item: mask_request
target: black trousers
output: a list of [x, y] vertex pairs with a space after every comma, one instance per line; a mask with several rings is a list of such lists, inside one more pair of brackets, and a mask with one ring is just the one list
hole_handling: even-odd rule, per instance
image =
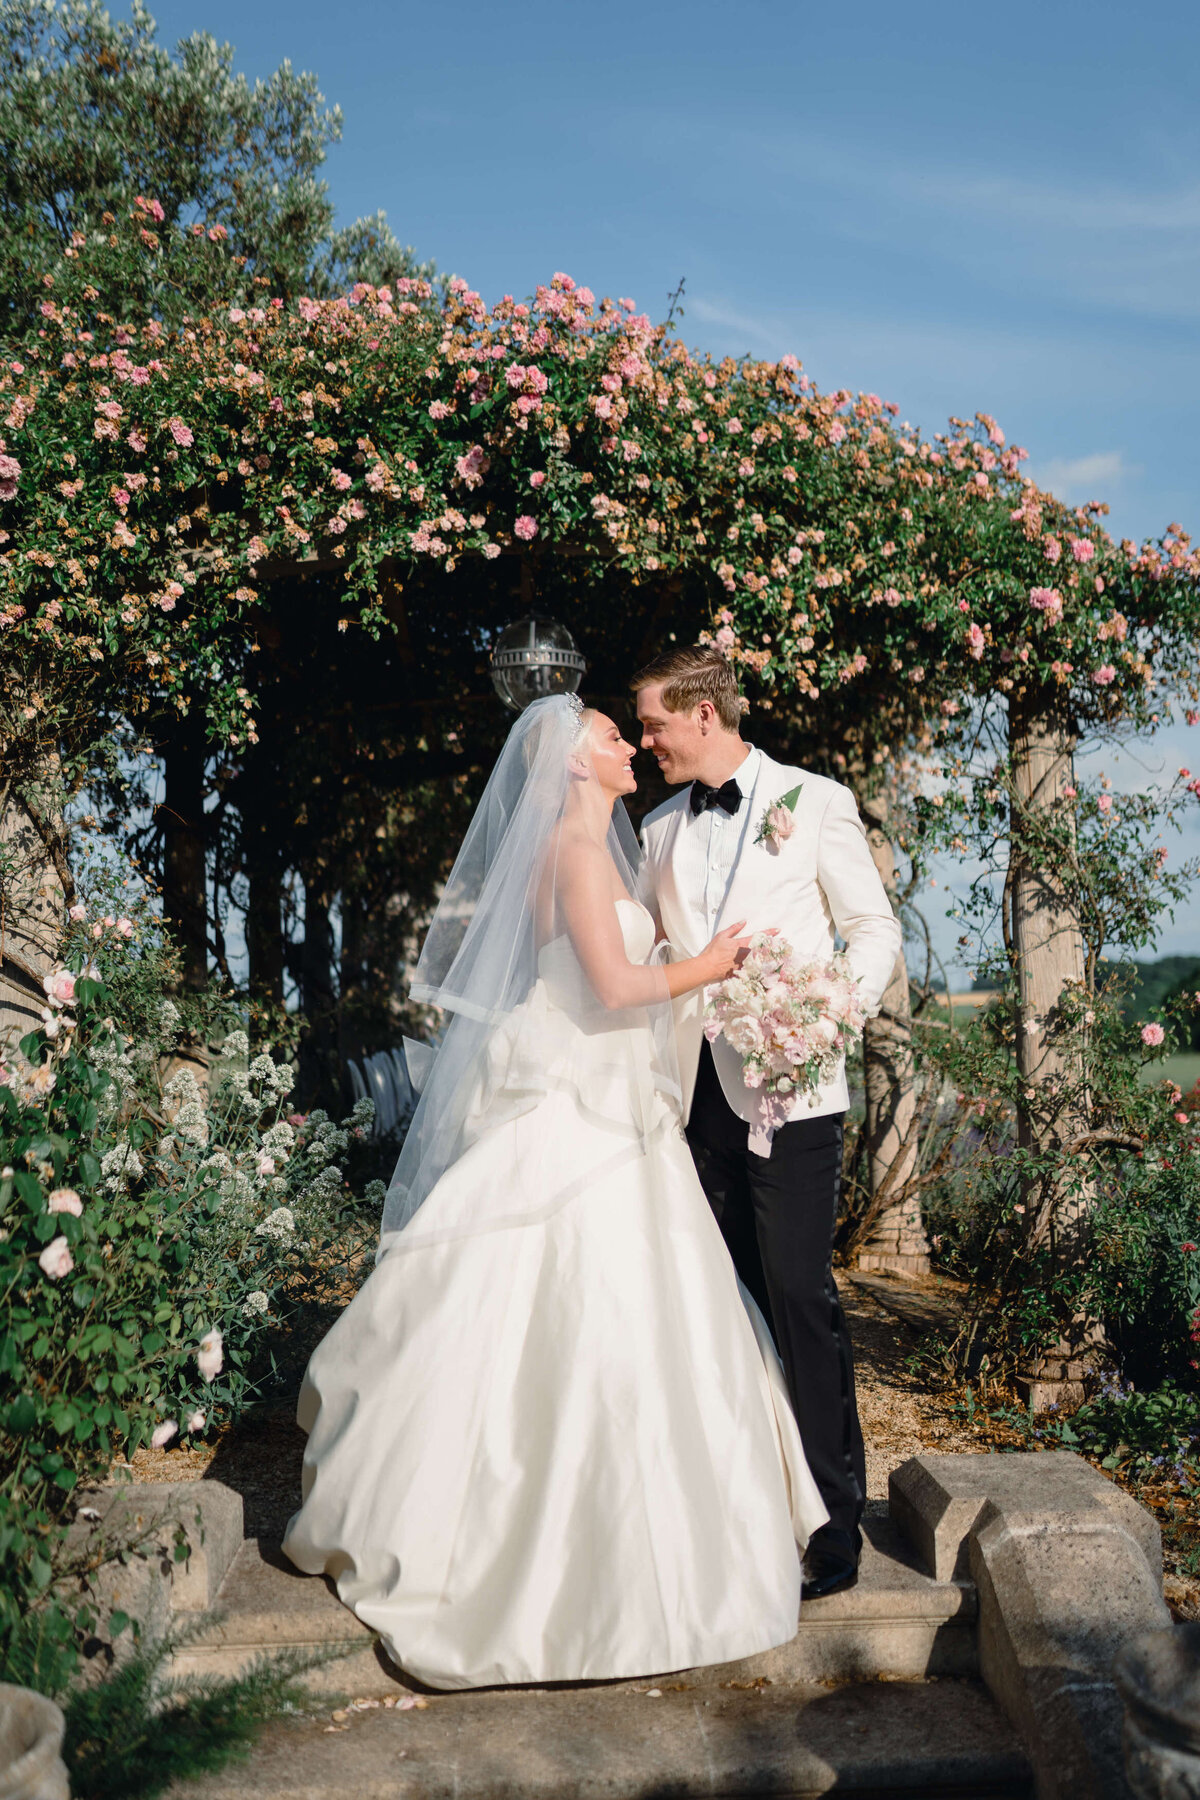
[[697, 1171], [738, 1273], [771, 1326], [779, 1350], [807, 1461], [831, 1517], [824, 1533], [848, 1534], [857, 1548], [866, 1487], [864, 1451], [856, 1404], [851, 1341], [831, 1269], [832, 1240], [840, 1190], [844, 1114], [794, 1120], [775, 1131], [769, 1159], [753, 1154], [747, 1147], [748, 1125], [733, 1112], [725, 1098], [708, 1043], [704, 1043], [687, 1133]]

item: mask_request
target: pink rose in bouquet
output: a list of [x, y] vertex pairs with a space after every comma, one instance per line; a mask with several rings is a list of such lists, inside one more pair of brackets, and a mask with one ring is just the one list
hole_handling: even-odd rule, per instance
[[811, 1093], [834, 1076], [843, 1057], [861, 1037], [866, 1016], [859, 995], [858, 981], [844, 952], [824, 962], [799, 959], [789, 942], [777, 934], [759, 933], [751, 939], [748, 954], [737, 972], [710, 990], [704, 1030], [710, 1042], [723, 1035], [742, 1059], [745, 1086], [759, 1092], [763, 1123], [768, 1132], [784, 1121], [795, 1094]]

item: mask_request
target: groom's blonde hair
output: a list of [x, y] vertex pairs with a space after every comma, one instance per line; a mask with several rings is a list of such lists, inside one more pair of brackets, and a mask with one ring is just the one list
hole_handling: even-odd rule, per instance
[[746, 705], [740, 695], [732, 666], [719, 649], [710, 645], [694, 645], [665, 652], [637, 671], [630, 681], [630, 688], [635, 694], [643, 688], [662, 683], [662, 703], [670, 712], [690, 712], [702, 701], [709, 700], [725, 730], [738, 732]]

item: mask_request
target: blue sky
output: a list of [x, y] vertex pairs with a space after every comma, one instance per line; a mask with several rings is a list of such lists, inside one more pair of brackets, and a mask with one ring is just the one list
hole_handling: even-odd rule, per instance
[[[651, 0], [615, 9], [514, 0], [504, 4], [231, 4], [229, 0], [150, 0], [165, 42], [201, 28], [238, 46], [237, 66], [253, 78], [284, 60], [317, 73], [327, 100], [343, 107], [346, 129], [326, 168], [340, 224], [382, 207], [399, 237], [493, 298], [528, 292], [557, 269], [661, 316], [680, 277], [687, 278], [682, 335], [701, 349], [766, 356], [795, 352], [821, 386], [877, 390], [926, 432], [942, 428], [948, 414], [988, 410], [1030, 454], [1029, 469], [1070, 501], [1107, 500], [1116, 535], [1149, 536], [1176, 519], [1200, 535], [1200, 472], [1193, 421], [1200, 378], [1200, 115], [1195, 102], [1200, 9], [1177, 1], [1052, 0], [993, 9], [923, 0], [841, 6], [810, 0]], [[1200, 734], [1178, 726], [1138, 754], [1103, 760], [1119, 783], [1200, 758]], [[1200, 907], [1192, 907], [1161, 948], [1200, 950]]]

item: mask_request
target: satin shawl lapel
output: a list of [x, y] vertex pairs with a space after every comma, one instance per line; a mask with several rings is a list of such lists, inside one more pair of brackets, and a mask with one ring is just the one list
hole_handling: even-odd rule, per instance
[[668, 902], [669, 910], [677, 916], [681, 912], [693, 911], [688, 897], [681, 891], [675, 867], [675, 858], [680, 839], [680, 835], [686, 826], [688, 818], [688, 807], [684, 804], [675, 808], [663, 825], [661, 846], [655, 859], [659, 872], [659, 886], [669, 888]]
[[758, 886], [764, 873], [769, 872], [769, 864], [764, 868], [768, 854], [764, 846], [755, 843], [759, 820], [769, 804], [786, 790], [786, 776], [782, 767], [760, 751], [759, 771], [747, 804], [737, 851], [726, 891], [717, 915], [715, 930], [723, 929], [727, 921], [745, 915], [738, 910], [738, 895], [749, 885]]

